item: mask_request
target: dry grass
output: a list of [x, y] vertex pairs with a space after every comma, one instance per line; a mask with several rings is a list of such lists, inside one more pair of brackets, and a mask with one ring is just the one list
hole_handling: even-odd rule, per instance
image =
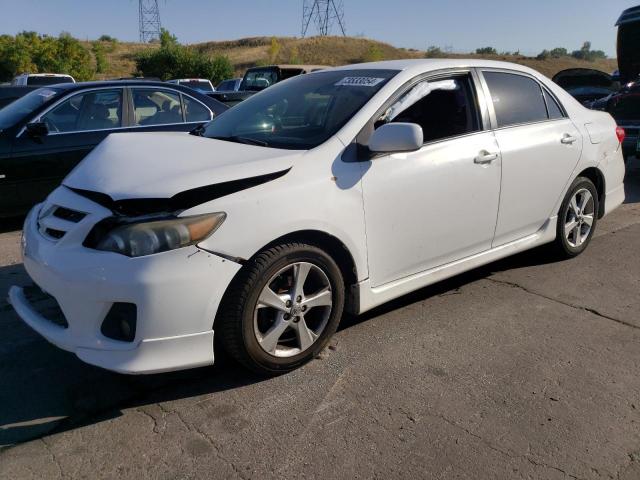
[[[397, 48], [385, 43], [363, 38], [339, 37], [316, 37], [306, 38], [278, 37], [280, 50], [275, 60], [269, 57], [271, 37], [253, 37], [230, 41], [209, 42], [192, 45], [192, 47], [210, 56], [226, 55], [234, 65], [237, 75], [241, 76], [247, 68], [260, 64], [273, 63], [294, 63], [319, 64], [335, 66], [361, 62], [371, 59], [372, 55], [384, 60], [412, 58], [424, 58], [425, 52], [413, 49]], [[568, 68], [593, 68], [609, 72], [617, 68], [616, 59], [610, 59], [588, 62], [568, 57], [557, 59], [538, 60], [532, 57], [516, 56], [461, 54], [452, 54], [447, 56], [457, 58], [478, 58], [508, 61], [529, 66], [550, 77], [559, 71]], [[101, 79], [128, 76], [135, 70], [134, 56], [140, 51], [158, 46], [135, 43], [118, 43], [113, 51], [107, 54], [109, 68], [107, 72], [97, 77]]]

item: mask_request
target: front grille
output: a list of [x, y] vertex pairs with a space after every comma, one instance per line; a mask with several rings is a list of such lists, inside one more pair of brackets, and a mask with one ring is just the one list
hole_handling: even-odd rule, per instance
[[75, 223], [80, 222], [85, 216], [86, 218], [86, 213], [81, 212], [73, 210], [63, 207], [58, 207], [53, 211], [53, 216], [65, 220]]
[[23, 289], [25, 297], [41, 316], [50, 322], [64, 328], [68, 328], [68, 323], [58, 303], [54, 297], [44, 291], [36, 285], [32, 285]]

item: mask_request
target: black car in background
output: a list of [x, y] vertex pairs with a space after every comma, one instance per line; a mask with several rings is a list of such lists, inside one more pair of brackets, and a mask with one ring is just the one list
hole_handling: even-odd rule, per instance
[[133, 80], [60, 84], [37, 89], [27, 94], [0, 110], [0, 217], [22, 214], [35, 204], [43, 200], [88, 153], [111, 132], [190, 131], [229, 109], [225, 105], [189, 88], [165, 83]]

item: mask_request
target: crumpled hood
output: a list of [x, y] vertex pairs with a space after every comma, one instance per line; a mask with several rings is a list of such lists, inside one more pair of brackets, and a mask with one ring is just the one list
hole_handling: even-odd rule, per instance
[[125, 133], [111, 134], [90, 153], [63, 181], [63, 185], [71, 188], [106, 194], [114, 200], [152, 198], [169, 198], [188, 190], [211, 185], [280, 172], [289, 169], [301, 152], [261, 147], [205, 138], [184, 133], [155, 132], [151, 133]]

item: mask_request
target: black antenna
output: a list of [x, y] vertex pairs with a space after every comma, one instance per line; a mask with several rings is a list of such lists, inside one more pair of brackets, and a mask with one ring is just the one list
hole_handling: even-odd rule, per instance
[[145, 43], [155, 40], [160, 40], [161, 26], [159, 8], [157, 0], [139, 0], [139, 28], [140, 42]]
[[310, 24], [313, 23], [316, 27], [318, 36], [326, 36], [330, 34], [334, 25], [337, 24], [342, 35], [346, 36], [344, 20], [344, 0], [303, 0], [303, 9], [302, 26], [301, 33], [304, 38], [308, 32]]

